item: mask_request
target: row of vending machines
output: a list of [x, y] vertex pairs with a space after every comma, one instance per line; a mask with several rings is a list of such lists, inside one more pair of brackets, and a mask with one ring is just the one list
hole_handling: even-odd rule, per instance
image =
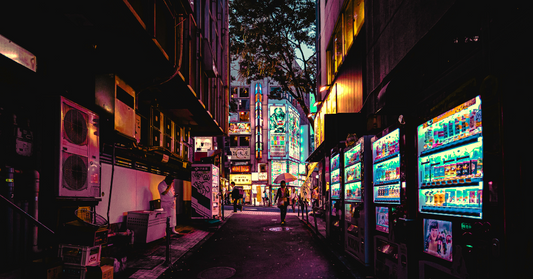
[[490, 256], [498, 241], [491, 232], [490, 225], [498, 222], [493, 216], [485, 216], [486, 204], [484, 200], [491, 186], [484, 180], [484, 141], [481, 108], [482, 99], [478, 96], [442, 114], [426, 120], [422, 123], [398, 124], [384, 129], [380, 134], [362, 136], [352, 145], [342, 148], [334, 148], [329, 159], [329, 222], [331, 240], [344, 246], [345, 251], [355, 259], [372, 270], [377, 278], [481, 278], [491, 268], [482, 267], [485, 258]]

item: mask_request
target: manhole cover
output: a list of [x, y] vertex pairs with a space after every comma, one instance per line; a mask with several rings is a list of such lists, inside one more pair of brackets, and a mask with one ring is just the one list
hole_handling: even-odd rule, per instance
[[284, 231], [288, 231], [291, 229], [288, 227], [271, 227], [269, 228], [263, 228], [264, 231], [270, 231], [277, 232]]
[[212, 267], [214, 268], [210, 268], [203, 271], [198, 274], [197, 278], [202, 279], [223, 279], [232, 277], [235, 274], [236, 270], [232, 268], [228, 267]]

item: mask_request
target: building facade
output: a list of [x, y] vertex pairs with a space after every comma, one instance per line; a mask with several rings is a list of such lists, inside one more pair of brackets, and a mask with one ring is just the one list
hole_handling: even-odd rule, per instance
[[[494, 1], [392, 1], [327, 0], [317, 2], [318, 98], [319, 104], [315, 118], [315, 149], [307, 160], [318, 164], [321, 208], [325, 210], [326, 237], [369, 268], [369, 273], [378, 278], [483, 278], [520, 277], [531, 272], [529, 267], [519, 266], [523, 259], [513, 256], [518, 250], [517, 237], [523, 231], [512, 224], [517, 221], [516, 213], [525, 211], [523, 198], [508, 194], [510, 185], [524, 190], [523, 175], [518, 171], [530, 166], [525, 156], [509, 137], [508, 132], [519, 127], [515, 120], [525, 117], [528, 105], [515, 101], [521, 98], [511, 93], [527, 91], [523, 69], [527, 67], [524, 59], [528, 52], [519, 39], [530, 23], [525, 14], [523, 4], [513, 2], [503, 5]], [[482, 208], [483, 218], [450, 213], [451, 204], [439, 204], [440, 208], [428, 213], [422, 193], [428, 193], [418, 173], [422, 167], [416, 166], [422, 153], [417, 154], [416, 146], [422, 137], [416, 138], [417, 128], [429, 125], [456, 110], [482, 103], [474, 112], [478, 117], [483, 106], [483, 117], [490, 120], [483, 126], [484, 168], [491, 169], [477, 186], [485, 195]], [[397, 128], [400, 134], [402, 150], [398, 172], [397, 201], [378, 200], [391, 194], [387, 189], [371, 186], [365, 190], [369, 197], [355, 202], [348, 200], [347, 188], [340, 188], [340, 195], [331, 190], [331, 184], [338, 182], [338, 156], [348, 149], [350, 141], [369, 135], [374, 143]], [[443, 260], [445, 251], [432, 254], [423, 245], [430, 223], [441, 228], [457, 245], [448, 246], [453, 252], [453, 259]], [[480, 122], [465, 123], [466, 115], [461, 115], [463, 132], [468, 125], [476, 127]], [[374, 173], [373, 184], [381, 174], [376, 168], [363, 173]], [[338, 122], [350, 123], [348, 130], [338, 126]], [[482, 234], [471, 226], [486, 226]], [[368, 151], [384, 150], [381, 145]], [[450, 190], [442, 185], [439, 193]], [[436, 137], [444, 133], [441, 127]], [[488, 205], [486, 193], [491, 195]], [[339, 203], [344, 210], [338, 211]], [[391, 258], [388, 250], [396, 256]]]
[[[175, 175], [178, 220], [187, 220], [190, 213], [190, 166], [193, 161], [194, 137], [220, 137], [228, 134], [229, 65], [228, 1], [177, 1], [171, 0], [141, 1], [126, 0], [84, 2], [60, 1], [52, 3], [0, 3], [0, 112], [1, 122], [0, 167], [2, 179], [2, 195], [37, 219], [56, 234], [65, 223], [76, 219], [75, 210], [83, 206], [102, 216], [112, 225], [111, 230], [125, 230], [127, 212], [150, 209], [150, 201], [160, 198], [157, 186], [167, 174]], [[3, 230], [0, 244], [2, 252], [0, 272], [18, 267], [16, 263], [24, 263], [23, 256], [47, 248], [53, 238], [43, 227], [34, 230], [12, 222], [25, 218], [9, 207], [2, 221]], [[26, 229], [34, 241], [25, 246], [25, 239], [17, 238]], [[34, 247], [34, 251], [20, 252], [24, 247]]]

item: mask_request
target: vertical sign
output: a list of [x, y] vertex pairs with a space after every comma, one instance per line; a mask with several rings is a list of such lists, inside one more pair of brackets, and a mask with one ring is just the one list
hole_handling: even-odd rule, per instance
[[291, 107], [289, 107], [288, 114], [288, 127], [287, 129], [289, 145], [289, 157], [298, 160], [300, 159], [300, 127], [299, 116], [298, 112]]
[[269, 133], [270, 157], [284, 157], [286, 154], [286, 109], [285, 105], [269, 105]]
[[255, 149], [256, 149], [255, 153], [256, 159], [262, 159], [263, 144], [262, 139], [262, 122], [263, 117], [262, 110], [262, 88], [261, 83], [257, 83], [255, 87], [255, 112], [256, 120], [255, 127], [256, 131]]

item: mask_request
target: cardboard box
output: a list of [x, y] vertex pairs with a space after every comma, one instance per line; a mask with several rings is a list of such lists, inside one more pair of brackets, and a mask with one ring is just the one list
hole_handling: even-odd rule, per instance
[[102, 275], [102, 279], [113, 279], [114, 270], [114, 266], [112, 265], [103, 265], [102, 267], [101, 265]]

